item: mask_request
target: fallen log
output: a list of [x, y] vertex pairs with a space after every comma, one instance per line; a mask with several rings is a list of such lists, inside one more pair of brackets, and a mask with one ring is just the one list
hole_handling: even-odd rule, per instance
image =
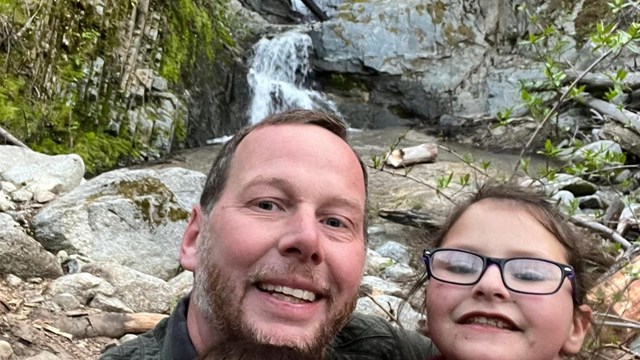
[[158, 322], [167, 317], [169, 315], [152, 313], [100, 313], [77, 317], [61, 317], [53, 324], [56, 328], [77, 338], [88, 338], [104, 336], [104, 337], [119, 338], [127, 334], [136, 334], [143, 333], [150, 330], [156, 326]]
[[[605, 74], [588, 72], [577, 82], [577, 86], [584, 85], [586, 92], [604, 92], [614, 87], [614, 82]], [[624, 80], [620, 82], [623, 90], [631, 92], [640, 88], [640, 72], [631, 72], [633, 73], [628, 73]], [[558, 89], [548, 82], [525, 82], [524, 85], [525, 89], [529, 91], [553, 91]], [[565, 71], [566, 76], [561, 83], [560, 86], [566, 86], [572, 83], [582, 74], [571, 69]]]
[[638, 133], [640, 133], [640, 115], [634, 112], [620, 108], [616, 105], [593, 97], [589, 95], [584, 94], [575, 99], [582, 102], [589, 107], [606, 115], [617, 122], [625, 126], [631, 126]]
[[625, 151], [634, 155], [640, 158], [640, 134], [637, 133], [619, 124], [611, 122], [606, 122], [601, 129], [600, 136], [605, 139], [614, 141], [620, 145]]
[[314, 1], [312, 0], [302, 0], [303, 4], [321, 21], [325, 21], [328, 20], [328, 17], [320, 7], [316, 5]]
[[434, 162], [438, 155], [438, 148], [436, 144], [430, 144], [426, 143], [420, 145], [399, 149], [393, 150], [386, 160], [386, 164], [395, 168], [404, 167], [419, 163]]
[[401, 224], [419, 228], [437, 228], [439, 223], [426, 213], [422, 213], [411, 210], [404, 210], [400, 209], [392, 210], [383, 210], [378, 210], [378, 215], [383, 218], [387, 220]]
[[[614, 87], [614, 82], [606, 75], [599, 73], [595, 73], [591, 72], [584, 75], [578, 82], [579, 85], [586, 85], [586, 91], [605, 91]], [[632, 91], [640, 88], [640, 72], [632, 72], [627, 74], [623, 81], [621, 83], [623, 90], [628, 90]], [[581, 74], [569, 68], [566, 72], [566, 80], [568, 84], [576, 80]]]
[[4, 139], [5, 144], [13, 145], [21, 147], [26, 148], [28, 149], [29, 147], [16, 138], [7, 131], [1, 127], [0, 128], [0, 138]]

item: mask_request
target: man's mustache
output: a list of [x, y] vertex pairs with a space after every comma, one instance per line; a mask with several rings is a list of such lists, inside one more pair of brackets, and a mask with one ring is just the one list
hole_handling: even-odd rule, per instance
[[251, 271], [248, 277], [250, 283], [255, 284], [255, 283], [278, 279], [294, 278], [303, 280], [313, 285], [315, 290], [321, 292], [321, 295], [329, 300], [334, 299], [336, 294], [336, 289], [330, 285], [332, 283], [326, 279], [324, 275], [313, 269], [309, 265], [294, 263], [280, 265], [272, 264], [259, 266]]

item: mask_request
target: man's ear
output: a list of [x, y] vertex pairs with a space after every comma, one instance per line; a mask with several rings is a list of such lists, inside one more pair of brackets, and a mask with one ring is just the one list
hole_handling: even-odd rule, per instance
[[566, 341], [563, 346], [562, 351], [565, 354], [575, 354], [579, 352], [582, 346], [585, 337], [591, 326], [592, 309], [587, 305], [580, 305], [574, 312], [573, 321]]
[[192, 210], [189, 222], [184, 233], [180, 250], [180, 263], [185, 270], [195, 271], [198, 261], [198, 241], [201, 231], [205, 231], [205, 229], [201, 229], [205, 215], [199, 205], [195, 205]]

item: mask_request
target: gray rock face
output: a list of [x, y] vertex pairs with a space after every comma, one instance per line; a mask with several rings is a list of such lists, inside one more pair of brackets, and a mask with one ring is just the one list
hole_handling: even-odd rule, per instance
[[[521, 116], [525, 110], [520, 94], [520, 80], [537, 82], [542, 79], [541, 65], [533, 52], [519, 44], [523, 34], [533, 31], [526, 12], [518, 6], [525, 1], [473, 0], [454, 0], [431, 2], [408, 0], [399, 3], [392, 0], [343, 1], [330, 21], [325, 21], [313, 34], [317, 57], [314, 66], [322, 72], [358, 78], [359, 82], [366, 84], [366, 94], [352, 94], [337, 102], [341, 111], [352, 118], [358, 106], [364, 103], [370, 108], [380, 107], [378, 114], [397, 110], [410, 119], [430, 126], [445, 113], [468, 117], [487, 114], [491, 116], [510, 107], [514, 116]], [[574, 19], [580, 11], [581, 2], [571, 2], [559, 10], [542, 1], [526, 1], [529, 11], [556, 20], [556, 26], [572, 33]], [[568, 38], [562, 55], [573, 59], [576, 54], [574, 39]], [[386, 80], [391, 85], [386, 92], [373, 84]], [[331, 88], [332, 80], [322, 81], [327, 88]], [[339, 89], [335, 93], [342, 97], [344, 92]]]
[[62, 275], [62, 269], [55, 256], [45, 250], [43, 246], [26, 234], [16, 222], [7, 214], [0, 213], [0, 273], [5, 274], [13, 274], [22, 278], [40, 277], [49, 278], [54, 278]]
[[105, 173], [87, 182], [73, 191], [57, 198], [35, 216], [32, 223], [38, 240], [52, 253], [64, 250], [71, 254], [81, 254], [95, 261], [108, 261], [124, 265], [151, 275], [166, 279], [174, 275], [178, 266], [178, 250], [191, 208], [201, 191], [205, 178], [204, 174], [182, 169], [142, 170], [130, 170], [124, 169]]

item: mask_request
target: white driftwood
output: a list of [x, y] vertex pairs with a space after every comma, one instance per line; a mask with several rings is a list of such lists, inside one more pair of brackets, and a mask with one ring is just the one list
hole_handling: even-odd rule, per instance
[[607, 115], [617, 122], [626, 126], [630, 125], [636, 132], [640, 133], [640, 115], [634, 112], [624, 109], [620, 109], [615, 105], [605, 101], [594, 98], [588, 95], [582, 95], [582, 99], [586, 105], [602, 113]]
[[[593, 88], [605, 90], [614, 87], [613, 81], [606, 75], [599, 73], [586, 73], [579, 82], [579, 84], [585, 84], [589, 88]], [[622, 82], [622, 87], [630, 89], [632, 91], [640, 88], [640, 72], [629, 72]], [[566, 77], [567, 82], [571, 82], [578, 78], [581, 74], [573, 70], [566, 70], [567, 79]]]
[[395, 168], [404, 167], [419, 163], [434, 162], [438, 154], [438, 149], [436, 144], [426, 143], [419, 145], [400, 149], [396, 149], [387, 157], [386, 164]]

